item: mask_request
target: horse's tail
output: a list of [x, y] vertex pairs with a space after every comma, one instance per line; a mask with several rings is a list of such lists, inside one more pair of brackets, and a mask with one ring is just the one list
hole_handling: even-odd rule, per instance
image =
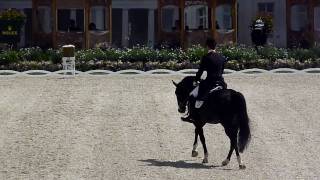
[[238, 147], [240, 152], [242, 153], [246, 148], [248, 146], [251, 139], [250, 126], [249, 127], [250, 122], [247, 111], [246, 102], [244, 97], [241, 93], [237, 93], [237, 105], [239, 109], [238, 110], [239, 128], [240, 128], [238, 136]]

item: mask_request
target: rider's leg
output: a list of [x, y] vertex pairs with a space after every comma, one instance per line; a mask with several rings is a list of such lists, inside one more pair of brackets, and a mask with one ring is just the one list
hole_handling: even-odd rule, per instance
[[207, 83], [208, 84], [206, 80], [205, 80], [201, 82], [199, 86], [198, 96], [197, 96], [196, 100], [202, 100], [203, 96], [205, 93], [207, 87]]
[[204, 102], [204, 100], [206, 96], [210, 84], [208, 80], [207, 79], [203, 81], [202, 81], [199, 86], [199, 91], [198, 95], [196, 99], [195, 106], [196, 108], [200, 108]]

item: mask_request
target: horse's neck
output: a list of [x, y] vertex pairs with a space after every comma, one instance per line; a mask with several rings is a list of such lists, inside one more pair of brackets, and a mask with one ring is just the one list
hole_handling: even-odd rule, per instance
[[187, 77], [183, 80], [184, 82], [183, 83], [183, 87], [187, 89], [189, 92], [190, 94], [191, 92], [195, 87], [194, 88], [193, 83], [195, 79], [195, 77], [193, 76], [189, 76]]

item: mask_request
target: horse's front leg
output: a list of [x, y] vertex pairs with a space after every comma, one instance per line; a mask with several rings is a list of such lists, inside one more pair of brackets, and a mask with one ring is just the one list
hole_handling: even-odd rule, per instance
[[203, 148], [204, 152], [204, 158], [202, 163], [208, 163], [208, 153], [205, 141], [204, 133], [203, 132], [203, 128], [201, 127], [202, 128], [198, 128], [197, 127], [200, 138]]
[[198, 136], [199, 134], [196, 127], [195, 130], [195, 137], [193, 145], [192, 156], [193, 157], [197, 157], [198, 155], [197, 147], [198, 145]]

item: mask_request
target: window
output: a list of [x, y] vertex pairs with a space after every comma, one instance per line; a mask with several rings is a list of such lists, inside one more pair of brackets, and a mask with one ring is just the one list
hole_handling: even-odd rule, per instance
[[208, 29], [208, 8], [206, 7], [202, 7], [198, 9], [198, 13], [199, 25], [198, 27], [203, 27], [204, 29]]
[[318, 6], [314, 8], [314, 30], [316, 31], [320, 31], [320, 6]]
[[162, 12], [162, 29], [167, 32], [171, 32], [179, 29], [180, 25], [179, 16], [179, 12], [178, 7], [174, 6], [165, 6], [167, 7], [163, 7]]
[[291, 7], [291, 30], [296, 31], [303, 31], [307, 26], [308, 19], [307, 6], [305, 5], [295, 5]]
[[58, 9], [58, 29], [59, 31], [82, 32], [84, 31], [84, 10], [82, 9]]
[[232, 28], [232, 10], [231, 5], [227, 4], [223, 5], [221, 5], [217, 7], [216, 12], [216, 27], [220, 27], [217, 29], [226, 30], [231, 30]]
[[105, 7], [101, 6], [96, 6], [91, 8], [91, 16], [89, 26], [89, 30], [98, 30], [103, 31], [109, 28], [107, 26], [106, 20], [108, 13], [106, 15], [106, 11]]
[[274, 3], [267, 2], [265, 3], [258, 3], [258, 12], [261, 13], [265, 13], [273, 15], [274, 11]]
[[51, 23], [50, 18], [51, 20], [51, 8], [48, 6], [39, 6], [37, 11], [38, 29], [39, 32], [48, 33], [52, 32]]
[[185, 23], [186, 27], [185, 28], [186, 30], [191, 29], [199, 30], [208, 29], [208, 9], [207, 5], [190, 5], [185, 8]]

